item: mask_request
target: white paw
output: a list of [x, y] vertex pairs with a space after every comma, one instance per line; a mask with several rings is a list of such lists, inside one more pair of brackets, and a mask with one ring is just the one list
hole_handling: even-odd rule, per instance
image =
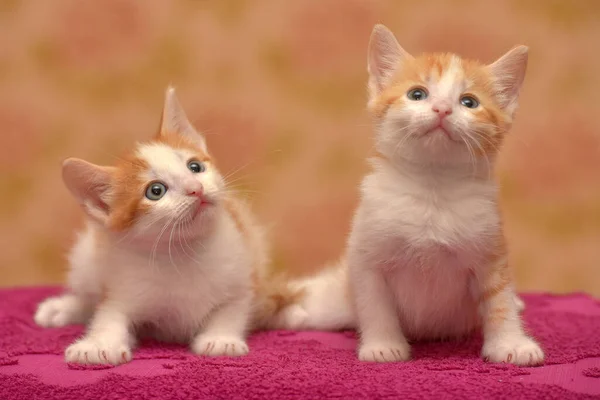
[[119, 365], [131, 361], [132, 357], [132, 353], [130, 347], [125, 344], [117, 343], [104, 343], [100, 341], [84, 338], [74, 343], [67, 348], [65, 352], [65, 360], [70, 363], [89, 364], [104, 364]]
[[395, 341], [391, 342], [367, 342], [359, 346], [358, 357], [360, 361], [371, 362], [389, 362], [406, 361], [410, 359], [410, 345], [406, 342]]
[[195, 339], [191, 347], [193, 352], [199, 355], [214, 356], [242, 356], [248, 354], [249, 348], [243, 339], [234, 337], [214, 336], [204, 336], [202, 335]]
[[504, 362], [522, 366], [533, 366], [542, 364], [544, 360], [544, 353], [538, 344], [530, 338], [524, 335], [505, 335], [498, 338], [489, 340], [485, 342], [482, 351], [482, 357], [487, 361], [498, 363]]
[[51, 297], [40, 303], [34, 317], [34, 321], [39, 325], [43, 327], [61, 327], [78, 322], [79, 310], [74, 303], [72, 296], [64, 295], [66, 296], [55, 297]]

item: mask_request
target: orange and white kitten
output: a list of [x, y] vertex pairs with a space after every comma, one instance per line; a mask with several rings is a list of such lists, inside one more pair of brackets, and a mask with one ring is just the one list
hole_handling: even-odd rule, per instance
[[413, 57], [404, 50], [386, 27], [377, 24], [372, 34], [368, 52], [369, 108], [376, 122], [376, 157], [372, 159], [373, 170], [362, 182], [360, 204], [355, 214], [344, 260], [312, 278], [295, 282], [295, 287], [306, 292], [300, 302], [283, 310], [282, 327], [312, 329], [338, 329], [356, 327], [360, 330], [359, 360], [383, 362], [408, 360], [410, 356], [409, 340], [461, 337], [482, 328], [484, 339], [482, 357], [493, 362], [505, 362], [521, 365], [535, 365], [543, 362], [544, 354], [539, 345], [525, 333], [519, 314], [523, 304], [514, 291], [497, 202], [497, 185], [491, 172], [498, 150], [513, 121], [527, 62], [527, 47], [516, 47], [492, 64], [486, 65], [451, 54], [429, 54]]
[[189, 343], [194, 354], [240, 356], [249, 352], [245, 339], [247, 331], [269, 319], [269, 314], [278, 308], [265, 297], [267, 254], [262, 231], [245, 205], [233, 198], [208, 151], [203, 137], [192, 127], [178, 101], [173, 88], [168, 88], [166, 95], [160, 130], [154, 140], [139, 144], [113, 167], [98, 166], [79, 159], [67, 159], [63, 165], [63, 180], [87, 215], [87, 226], [79, 236], [70, 254], [70, 270], [67, 293], [41, 302], [34, 319], [40, 326], [55, 327], [91, 321], [85, 336], [68, 347], [65, 354], [67, 362], [119, 364], [130, 360], [138, 335], [150, 335], [160, 340]]

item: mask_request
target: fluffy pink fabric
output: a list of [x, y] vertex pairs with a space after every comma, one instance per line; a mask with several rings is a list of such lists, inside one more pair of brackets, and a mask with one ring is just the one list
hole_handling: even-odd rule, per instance
[[406, 363], [386, 364], [366, 364], [358, 362], [355, 355], [355, 333], [268, 332], [255, 334], [250, 339], [251, 355], [240, 359], [217, 358], [203, 358], [192, 355], [186, 347], [146, 342], [136, 351], [132, 363], [117, 367], [65, 365], [62, 355], [64, 348], [83, 332], [82, 326], [54, 329], [42, 329], [33, 324], [32, 317], [36, 303], [59, 290], [37, 288], [0, 291], [0, 399], [144, 399], [149, 398], [172, 399], [208, 398], [215, 399], [305, 399], [326, 398], [349, 399], [421, 399], [425, 398], [490, 399], [500, 398], [521, 399], [600, 399], [600, 302], [584, 295], [576, 294], [566, 296], [526, 295], [527, 309], [525, 313], [528, 328], [539, 339], [547, 354], [547, 365], [536, 368], [520, 368], [508, 365], [485, 364], [478, 356], [482, 339], [475, 337], [461, 342], [423, 343], [414, 345], [414, 360]]

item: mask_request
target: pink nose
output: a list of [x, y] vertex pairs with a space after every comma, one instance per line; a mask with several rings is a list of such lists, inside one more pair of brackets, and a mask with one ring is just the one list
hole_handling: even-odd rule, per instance
[[440, 118], [443, 118], [451, 114], [452, 114], [452, 108], [449, 104], [441, 103], [437, 103], [432, 106], [432, 110], [438, 114]]
[[195, 183], [197, 184], [186, 186], [186, 191], [187, 195], [199, 197], [203, 195], [203, 188], [202, 184], [198, 183]]

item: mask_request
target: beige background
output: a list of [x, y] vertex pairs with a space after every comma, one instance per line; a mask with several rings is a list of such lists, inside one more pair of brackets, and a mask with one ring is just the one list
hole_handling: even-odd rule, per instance
[[60, 283], [64, 275], [64, 255], [82, 218], [78, 209], [59, 179], [60, 160], [71, 155], [107, 164], [136, 140], [150, 137], [157, 127], [164, 88], [170, 82], [176, 85], [183, 103], [197, 127], [207, 132], [208, 142], [225, 172], [235, 170], [261, 218], [272, 227], [275, 263], [299, 271], [309, 271], [340, 254], [357, 198], [356, 187], [365, 169], [364, 159], [371, 146], [371, 130], [365, 110], [366, 46], [374, 22], [387, 23], [408, 51], [453, 51], [490, 62], [519, 42], [531, 46], [530, 63], [516, 127], [505, 147], [501, 165], [507, 232], [520, 290], [587, 291], [600, 295], [600, 51], [600, 2], [556, 0], [357, 1], [353, 0], [275, 1], [149, 1], [123, 0], [83, 1], [71, 0], [34, 1], [0, 0], [0, 246], [0, 286]]

